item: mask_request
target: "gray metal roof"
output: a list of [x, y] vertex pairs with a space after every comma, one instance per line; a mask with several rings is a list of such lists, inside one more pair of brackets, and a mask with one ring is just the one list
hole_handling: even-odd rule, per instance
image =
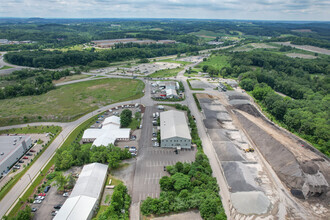
[[71, 194], [70, 197], [79, 196], [83, 195], [95, 198], [98, 198], [102, 190], [103, 186], [104, 179], [107, 173], [108, 166], [103, 164], [97, 163], [91, 163], [93, 164], [85, 165], [82, 171], [79, 175], [79, 177]]
[[53, 220], [79, 220], [90, 219], [90, 215], [91, 216], [96, 203], [98, 200], [102, 191], [104, 182], [107, 176], [107, 172], [108, 166], [103, 164], [97, 163], [93, 163], [91, 164], [85, 165], [77, 181], [69, 198], [65, 202]]
[[168, 110], [170, 111], [161, 112], [160, 115], [161, 136], [161, 140], [169, 138], [178, 137], [189, 139], [191, 139], [190, 133], [187, 122], [184, 112], [175, 110]]
[[0, 155], [0, 163], [1, 163], [18, 149], [21, 145], [21, 143], [31, 137], [27, 136], [0, 136], [0, 154], [3, 153], [4, 153], [4, 155]]

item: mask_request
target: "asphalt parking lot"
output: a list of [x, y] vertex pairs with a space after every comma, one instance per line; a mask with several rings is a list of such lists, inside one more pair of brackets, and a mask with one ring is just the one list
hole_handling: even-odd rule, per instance
[[41, 204], [33, 204], [32, 203], [31, 208], [37, 208], [37, 210], [34, 215], [33, 219], [36, 220], [49, 220], [53, 219], [54, 216], [52, 216], [52, 211], [55, 210], [54, 207], [55, 206], [59, 204], [63, 204], [68, 197], [63, 197], [62, 193], [60, 194], [57, 193], [57, 187], [53, 186], [52, 186], [47, 194], [47, 195]]
[[136, 167], [132, 192], [132, 202], [137, 203], [145, 199], [149, 196], [154, 198], [159, 196], [160, 192], [159, 179], [164, 176], [169, 174], [164, 170], [164, 166], [173, 165], [178, 161], [190, 163], [195, 160], [196, 149], [190, 150], [183, 150], [176, 154], [173, 149], [168, 149], [157, 147], [153, 147], [151, 139], [152, 137], [152, 130], [154, 126], [152, 124], [153, 119], [152, 114], [153, 112], [160, 111], [155, 107], [147, 107], [145, 111], [143, 122], [143, 128], [141, 133], [141, 137], [139, 143], [140, 146], [139, 151], [139, 155], [136, 162]]

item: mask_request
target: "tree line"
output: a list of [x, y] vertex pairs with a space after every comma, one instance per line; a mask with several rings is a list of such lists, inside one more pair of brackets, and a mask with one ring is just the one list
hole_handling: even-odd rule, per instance
[[134, 59], [150, 58], [153, 57], [177, 54], [179, 53], [194, 52], [207, 48], [203, 46], [175, 45], [168, 45], [161, 47], [155, 48], [151, 45], [145, 47], [139, 48], [135, 47], [129, 48], [121, 48], [110, 50], [104, 50], [99, 52], [89, 51], [69, 51], [65, 52], [61, 51], [46, 51], [44, 50], [30, 51], [12, 52], [5, 54], [5, 59], [9, 62], [17, 65], [33, 67], [44, 68], [50, 68], [52, 69], [67, 66], [87, 65], [92, 62], [97, 60], [102, 61], [113, 62]]
[[[288, 58], [284, 56], [274, 55], [270, 53], [249, 52], [249, 53], [235, 54], [231, 64], [234, 65], [240, 65], [240, 63], [248, 64], [260, 67], [262, 68], [246, 72], [239, 75], [240, 86], [247, 91], [250, 91], [254, 97], [274, 118], [291, 131], [299, 134], [304, 138], [314, 144], [320, 151], [329, 156], [330, 146], [329, 136], [330, 138], [329, 111], [330, 102], [329, 99], [330, 80], [329, 73], [329, 64], [325, 64], [327, 60], [307, 60]], [[257, 58], [251, 61], [251, 53], [254, 53]], [[288, 97], [279, 96], [275, 91], [285, 94]], [[279, 58], [276, 63], [274, 56]]]
[[62, 77], [81, 73], [78, 70], [70, 72], [69, 70], [55, 71], [43, 70], [39, 69], [37, 70], [25, 69], [15, 71], [9, 75], [7, 75], [0, 77], [0, 81], [5, 85], [0, 91], [0, 99], [5, 99], [17, 97], [21, 96], [38, 95], [45, 93], [56, 88], [52, 81], [60, 79]]

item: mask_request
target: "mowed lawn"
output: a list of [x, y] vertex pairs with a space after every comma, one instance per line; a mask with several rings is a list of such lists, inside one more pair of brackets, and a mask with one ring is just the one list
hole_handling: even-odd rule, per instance
[[228, 57], [224, 55], [213, 55], [205, 61], [204, 61], [197, 66], [198, 68], [202, 68], [204, 65], [211, 66], [212, 66], [218, 70], [220, 70], [224, 67], [230, 67], [230, 65], [228, 61]]
[[95, 80], [83, 82], [62, 86], [45, 94], [37, 96], [29, 96], [14, 98], [12, 99], [0, 100], [0, 126], [39, 121], [72, 121], [93, 110], [97, 109], [102, 106], [121, 101], [138, 98], [143, 96], [144, 83], [140, 80], [124, 79], [102, 79], [98, 80]]

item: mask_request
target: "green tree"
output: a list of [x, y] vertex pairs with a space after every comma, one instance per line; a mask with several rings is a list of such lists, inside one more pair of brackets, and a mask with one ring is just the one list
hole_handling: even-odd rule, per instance
[[174, 189], [178, 191], [179, 191], [183, 189], [188, 189], [190, 186], [191, 185], [189, 176], [185, 175], [181, 173], [177, 173], [175, 174], [171, 177], [174, 182]]
[[163, 176], [159, 181], [160, 187], [163, 191], [170, 191], [174, 189], [173, 184], [172, 178], [167, 176]]
[[128, 127], [132, 120], [132, 112], [130, 110], [126, 109], [124, 109], [121, 114], [120, 117], [120, 119], [121, 127], [126, 128], [124, 127]]
[[64, 191], [69, 181], [69, 178], [65, 176], [64, 176], [62, 172], [60, 172], [60, 174], [59, 172], [55, 178], [55, 182], [54, 185], [58, 187], [58, 191]]

